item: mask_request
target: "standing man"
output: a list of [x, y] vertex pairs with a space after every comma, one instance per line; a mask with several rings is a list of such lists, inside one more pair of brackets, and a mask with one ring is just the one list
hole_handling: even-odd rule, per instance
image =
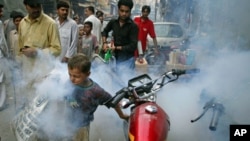
[[7, 44], [7, 46], [10, 46], [10, 31], [14, 30], [15, 28], [15, 24], [13, 22], [13, 16], [16, 12], [17, 11], [13, 11], [10, 13], [10, 17], [4, 21], [4, 31]]
[[131, 13], [131, 9], [133, 8], [133, 4], [132, 0], [119, 0], [118, 5], [118, 11], [119, 15], [118, 19], [112, 19], [107, 25], [104, 29], [102, 33], [103, 49], [105, 51], [107, 51], [108, 47], [107, 42], [108, 32], [113, 31], [112, 36], [113, 34], [114, 44], [111, 48], [114, 51], [115, 55], [116, 61], [118, 64], [123, 62], [128, 61], [130, 62], [130, 68], [134, 68], [134, 53], [137, 48], [138, 36], [138, 28], [137, 26], [130, 17]]
[[[154, 25], [153, 23], [148, 17], [151, 11], [150, 6], [144, 5], [142, 8], [141, 12], [142, 12], [141, 16], [139, 17], [134, 18], [134, 22], [137, 24], [139, 29], [138, 40], [141, 41], [143, 53], [145, 53], [145, 52], [147, 48], [147, 39], [148, 33], [153, 40], [155, 51], [158, 51], [157, 46], [156, 33], [155, 35]], [[139, 56], [138, 51], [137, 49], [135, 52], [135, 56], [137, 57]]]
[[98, 44], [100, 44], [101, 40], [101, 31], [102, 25], [100, 21], [95, 15], [95, 10], [93, 6], [89, 6], [85, 8], [84, 13], [85, 14], [87, 18], [84, 20], [84, 24], [87, 20], [88, 21], [92, 22], [93, 26], [92, 34], [94, 34], [97, 38]]
[[[8, 57], [9, 53], [9, 51], [6, 41], [4, 31], [4, 27], [2, 21], [0, 20], [0, 59], [3, 57]], [[3, 9], [4, 5], [0, 3], [0, 18], [3, 16]]]
[[54, 67], [54, 57], [59, 56], [61, 52], [61, 49], [59, 33], [56, 23], [52, 18], [42, 12], [42, 0], [24, 0], [23, 2], [26, 8], [28, 15], [23, 18], [19, 24], [18, 33], [18, 40], [19, 52], [17, 61], [21, 63], [22, 81], [21, 85], [17, 85], [21, 87], [21, 88], [24, 100], [20, 108], [24, 106], [24, 105], [34, 98], [35, 94], [33, 87], [35, 82], [39, 81], [45, 77]]
[[28, 58], [30, 58], [35, 57], [39, 49], [40, 50], [53, 55], [56, 56], [60, 55], [61, 51], [61, 48], [59, 34], [58, 29], [54, 20], [47, 15], [42, 12], [42, 0], [24, 0], [23, 2], [25, 6], [28, 13], [28, 15], [24, 17], [24, 19], [20, 22], [18, 34], [19, 34], [19, 47], [20, 53]]
[[78, 38], [79, 30], [76, 22], [72, 19], [68, 17], [69, 11], [69, 6], [70, 6], [68, 2], [61, 0], [57, 3], [57, 13], [58, 17], [56, 18], [56, 22], [58, 26], [59, 30], [60, 38], [62, 49], [61, 53], [59, 58], [61, 62], [67, 62], [69, 58], [70, 58], [76, 54], [77, 50]]
[[[6, 105], [5, 106], [6, 98], [6, 94], [3, 88], [4, 88], [5, 82], [4, 82], [5, 80], [3, 79], [5, 75], [5, 71], [6, 72], [10, 70], [6, 70], [6, 65], [5, 60], [7, 56], [8, 58], [9, 53], [7, 44], [5, 39], [4, 30], [3, 24], [1, 20], [0, 21], [0, 90], [1, 88], [0, 97], [0, 111], [4, 109]], [[4, 5], [0, 3], [0, 18], [2, 17], [3, 13], [3, 9]]]
[[101, 24], [101, 30], [102, 32], [104, 28], [103, 24], [104, 18], [104, 13], [102, 11], [98, 10], [96, 13], [96, 17], [100, 20]]

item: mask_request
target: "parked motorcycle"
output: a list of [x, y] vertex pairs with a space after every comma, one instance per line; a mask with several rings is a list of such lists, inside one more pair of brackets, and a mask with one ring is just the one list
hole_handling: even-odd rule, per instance
[[178, 79], [180, 75], [192, 73], [199, 71], [196, 69], [191, 70], [173, 70], [169, 72], [166, 72], [156, 79], [152, 80], [150, 76], [147, 74], [140, 75], [136, 77], [129, 80], [128, 82], [128, 86], [123, 88], [117, 92], [115, 96], [110, 99], [106, 104], [110, 107], [114, 107], [124, 98], [127, 100], [121, 102], [121, 108], [127, 108], [131, 106], [131, 113], [128, 122], [125, 122], [124, 127], [125, 136], [127, 141], [166, 141], [168, 136], [168, 132], [170, 128], [170, 122], [168, 114], [156, 103], [156, 95], [159, 90], [165, 85]]

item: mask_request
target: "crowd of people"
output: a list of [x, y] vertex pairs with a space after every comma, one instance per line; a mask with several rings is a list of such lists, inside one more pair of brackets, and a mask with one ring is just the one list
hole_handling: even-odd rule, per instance
[[[131, 11], [133, 7], [133, 0], [118, 0], [118, 18], [110, 20], [105, 27], [103, 23], [104, 14], [101, 10], [95, 11], [94, 6], [87, 6], [84, 11], [86, 18], [82, 24], [79, 20], [79, 17], [75, 16], [71, 18], [69, 15], [70, 5], [67, 1], [59, 0], [56, 7], [57, 17], [53, 19], [42, 11], [42, 0], [24, 0], [23, 2], [27, 11], [27, 15], [16, 11], [11, 12], [10, 18], [3, 23], [0, 20], [0, 47], [5, 57], [14, 61], [20, 66], [21, 78], [28, 82], [20, 89], [21, 97], [25, 100], [20, 103], [18, 108], [21, 110], [29, 102], [35, 97], [34, 82], [33, 78], [30, 73], [36, 73], [36, 79], [42, 79], [52, 70], [53, 66], [43, 66], [38, 69], [37, 64], [44, 62], [49, 65], [50, 57], [58, 61], [63, 64], [67, 64], [68, 70], [64, 75], [69, 75], [69, 79], [75, 88], [71, 95], [66, 100], [75, 112], [82, 113], [75, 117], [73, 122], [78, 123], [76, 133], [68, 140], [81, 141], [89, 141], [89, 128], [90, 122], [94, 119], [93, 115], [99, 105], [104, 105], [107, 100], [111, 98], [111, 94], [107, 92], [93, 80], [89, 78], [91, 70], [91, 63], [93, 54], [98, 54], [102, 51], [106, 52], [110, 48], [116, 60], [117, 67], [126, 64], [128, 68], [133, 69], [135, 64], [135, 59], [144, 54], [147, 48], [146, 42], [148, 34], [153, 38], [154, 44], [157, 52], [157, 42], [155, 33], [153, 23], [148, 17], [150, 13], [150, 6], [142, 6], [142, 16], [132, 19], [131, 16]], [[124, 114], [118, 105], [115, 109], [120, 118], [127, 120], [129, 115]], [[142, 46], [142, 54], [138, 53], [138, 41]], [[108, 39], [112, 31], [112, 43], [110, 46]], [[4, 5], [0, 4], [0, 18], [2, 14]], [[48, 140], [45, 135], [42, 139], [37, 136], [37, 140]], [[59, 138], [58, 140], [63, 140]]]

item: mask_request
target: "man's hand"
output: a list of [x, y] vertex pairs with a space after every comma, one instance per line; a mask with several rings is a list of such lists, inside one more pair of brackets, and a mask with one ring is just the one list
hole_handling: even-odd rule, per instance
[[68, 62], [68, 58], [66, 57], [64, 57], [61, 62], [67, 63]]
[[107, 43], [103, 43], [102, 49], [103, 49], [105, 53], [108, 49], [109, 48]]
[[21, 49], [21, 52], [27, 57], [34, 57], [37, 55], [37, 51], [36, 48], [29, 47], [25, 46], [25, 47]]
[[160, 53], [158, 47], [155, 47], [154, 50], [154, 54], [159, 55]]
[[116, 47], [113, 45], [110, 47], [112, 51], [116, 50]]

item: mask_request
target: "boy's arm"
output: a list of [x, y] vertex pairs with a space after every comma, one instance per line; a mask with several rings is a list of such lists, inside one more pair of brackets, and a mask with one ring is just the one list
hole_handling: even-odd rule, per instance
[[99, 47], [97, 39], [96, 35], [95, 37], [94, 35], [92, 39], [93, 41], [93, 47], [96, 54], [99, 54]]
[[114, 107], [114, 108], [117, 113], [121, 119], [128, 120], [129, 119], [129, 115], [125, 114], [124, 114], [119, 105], [118, 103], [116, 107]]

